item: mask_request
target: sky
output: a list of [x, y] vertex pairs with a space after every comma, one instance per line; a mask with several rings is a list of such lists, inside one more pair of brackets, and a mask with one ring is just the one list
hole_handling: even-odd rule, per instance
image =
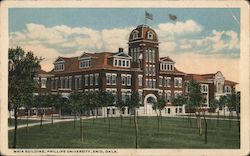
[[[128, 47], [127, 44], [130, 32], [138, 25], [145, 23], [145, 11], [153, 15], [153, 20], [147, 20], [146, 24], [155, 30], [158, 35], [160, 43], [160, 56], [168, 56], [176, 62], [176, 67], [180, 70], [187, 73], [196, 73], [198, 74], [222, 72], [227, 79], [234, 81], [239, 82], [240, 37], [240, 9], [236, 8], [104, 8], [9, 8], [9, 25], [10, 47], [21, 46], [24, 50], [33, 51], [36, 55], [44, 58], [41, 64], [44, 70], [49, 71], [53, 68], [53, 62], [59, 56], [69, 57], [81, 55], [84, 52], [102, 52], [104, 51], [117, 52], [119, 47], [124, 48], [126, 53]], [[177, 19], [174, 21], [169, 18], [169, 14], [176, 15]]]

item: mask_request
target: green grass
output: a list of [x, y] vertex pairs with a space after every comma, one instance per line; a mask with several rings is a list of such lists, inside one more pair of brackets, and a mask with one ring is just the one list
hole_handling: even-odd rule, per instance
[[[24, 119], [18, 119], [17, 123], [19, 124], [17, 125], [26, 125], [26, 118], [22, 118]], [[14, 124], [14, 119], [8, 119], [8, 126], [14, 126], [15, 122]], [[29, 124], [33, 123], [37, 123], [41, 121], [40, 120], [36, 120], [32, 119], [31, 121], [29, 118], [28, 122]], [[45, 121], [44, 119], [43, 122]]]
[[[38, 126], [30, 127], [27, 134], [25, 129], [18, 129], [17, 144], [17, 148], [135, 148], [135, 134], [133, 122], [133, 117], [130, 125], [129, 118], [124, 118], [123, 127], [120, 127], [120, 118], [111, 118], [111, 131], [109, 135], [108, 130], [108, 121], [104, 122], [104, 119], [97, 119], [93, 125], [91, 119], [83, 121], [83, 125], [84, 139], [82, 143], [81, 141], [79, 123], [77, 120], [76, 128], [73, 127], [74, 122], [67, 122], [44, 125], [42, 129]], [[232, 121], [231, 129], [228, 121], [220, 121], [218, 128], [216, 125], [216, 120], [208, 120], [208, 143], [204, 144], [204, 135], [200, 136], [195, 125], [196, 120], [192, 118], [192, 126], [189, 125], [188, 119], [173, 118], [163, 117], [162, 125], [158, 134], [157, 129], [157, 122], [156, 117], [139, 117], [139, 147], [142, 148], [217, 148], [228, 149], [232, 148], [235, 149], [240, 148], [239, 133], [238, 134], [237, 122]], [[11, 148], [13, 137], [13, 131], [9, 131], [9, 147]]]

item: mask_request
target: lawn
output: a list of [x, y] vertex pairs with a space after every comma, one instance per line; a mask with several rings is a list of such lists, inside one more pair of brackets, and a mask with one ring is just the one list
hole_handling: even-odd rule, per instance
[[[129, 118], [124, 118], [123, 127], [120, 126], [120, 118], [111, 118], [111, 130], [109, 135], [108, 128], [108, 121], [104, 122], [104, 119], [95, 119], [94, 125], [91, 120], [93, 119], [83, 120], [83, 127], [84, 139], [82, 143], [81, 141], [79, 124], [78, 120], [76, 124], [76, 128], [74, 128], [74, 122], [67, 122], [57, 123], [53, 125], [50, 124], [44, 125], [42, 129], [38, 126], [30, 127], [27, 134], [25, 129], [18, 129], [17, 144], [17, 148], [134, 148], [135, 133], [134, 130], [133, 119], [130, 124]], [[208, 143], [204, 144], [204, 135], [200, 136], [198, 130], [195, 126], [195, 119], [192, 119], [192, 125], [191, 127], [187, 119], [164, 117], [163, 118], [159, 134], [157, 131], [157, 121], [156, 117], [139, 117], [139, 147], [142, 148], [212, 148], [235, 149], [240, 148], [239, 133], [238, 134], [237, 122], [232, 121], [231, 128], [229, 128], [229, 121], [219, 121], [219, 126], [217, 127], [216, 120], [208, 120]], [[9, 147], [11, 148], [13, 137], [13, 131], [9, 131]]]

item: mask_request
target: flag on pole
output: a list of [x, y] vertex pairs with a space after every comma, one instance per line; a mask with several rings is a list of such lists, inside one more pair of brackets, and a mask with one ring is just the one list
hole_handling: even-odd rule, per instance
[[177, 16], [172, 14], [170, 14], [168, 15], [171, 20], [175, 21], [177, 18]]
[[149, 13], [146, 11], [145, 12], [145, 18], [148, 19], [153, 20], [153, 15]]

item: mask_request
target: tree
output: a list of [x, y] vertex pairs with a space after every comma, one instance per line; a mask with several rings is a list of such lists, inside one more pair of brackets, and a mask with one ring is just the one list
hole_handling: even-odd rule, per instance
[[134, 120], [135, 136], [135, 147], [137, 148], [139, 147], [138, 138], [138, 128], [137, 113], [137, 108], [139, 108], [140, 104], [139, 105], [140, 100], [138, 91], [132, 91], [131, 98], [130, 103], [131, 101], [131, 106], [134, 111]]
[[[106, 103], [106, 106], [113, 106], [114, 104], [115, 99], [114, 95], [110, 92], [106, 92], [108, 93], [105, 93], [105, 97], [106, 101], [105, 99]], [[108, 115], [107, 118], [108, 116], [108, 120], [109, 124], [108, 122], [109, 128], [108, 130], [109, 132], [110, 135], [111, 124], [111, 121], [109, 120], [111, 120], [109, 116], [110, 112], [111, 113], [110, 111]]]
[[30, 95], [33, 94], [38, 87], [37, 81], [34, 80], [35, 75], [36, 75], [38, 70], [40, 67], [40, 62], [42, 59], [35, 56], [34, 56], [33, 52], [25, 52], [22, 48], [18, 47], [15, 49], [10, 48], [9, 51], [9, 90], [8, 99], [9, 107], [14, 109], [15, 125], [13, 141], [13, 148], [16, 148], [17, 128], [17, 121], [18, 111], [20, 107], [24, 106], [24, 104], [27, 100], [25, 99], [31, 98]]
[[[210, 105], [209, 105], [212, 112], [215, 112], [216, 109], [218, 108], [219, 108], [219, 102], [216, 98], [212, 98], [214, 99], [211, 99]], [[219, 109], [218, 109], [217, 114], [217, 126], [218, 128], [219, 118]]]
[[118, 96], [116, 99], [116, 106], [119, 110], [120, 115], [121, 127], [122, 129], [123, 123], [123, 118], [122, 114], [124, 110], [125, 106], [125, 104], [121, 97], [122, 96]]
[[63, 103], [62, 95], [60, 94], [49, 94], [48, 97], [48, 103], [51, 108], [51, 124], [53, 124], [53, 116], [54, 112], [53, 111], [54, 109], [58, 109], [58, 111], [61, 107]]
[[[155, 112], [157, 116], [158, 125], [158, 129], [157, 129], [159, 133], [160, 117], [161, 119], [161, 125], [162, 123], [162, 118], [161, 114], [162, 108], [163, 110], [166, 105], [166, 102], [164, 98], [165, 97], [159, 96], [157, 101], [153, 100], [155, 101], [152, 101], [153, 105], [152, 107]], [[157, 111], [157, 109], [159, 112], [159, 116]]]
[[225, 108], [227, 104], [228, 100], [226, 95], [224, 95], [220, 97], [219, 102], [219, 107], [222, 108], [223, 108], [224, 114], [224, 121], [225, 119]]
[[199, 131], [200, 136], [202, 132], [201, 126], [201, 122], [200, 115], [202, 104], [204, 100], [203, 96], [201, 92], [201, 87], [197, 81], [193, 80], [192, 80], [188, 82], [188, 106], [189, 104], [192, 109], [192, 107], [198, 109], [198, 116], [197, 118], [198, 120], [197, 124]]
[[184, 106], [182, 105], [186, 104], [187, 100], [185, 96], [181, 95], [178, 94], [177, 97], [173, 97], [172, 100], [172, 104], [175, 106]]

